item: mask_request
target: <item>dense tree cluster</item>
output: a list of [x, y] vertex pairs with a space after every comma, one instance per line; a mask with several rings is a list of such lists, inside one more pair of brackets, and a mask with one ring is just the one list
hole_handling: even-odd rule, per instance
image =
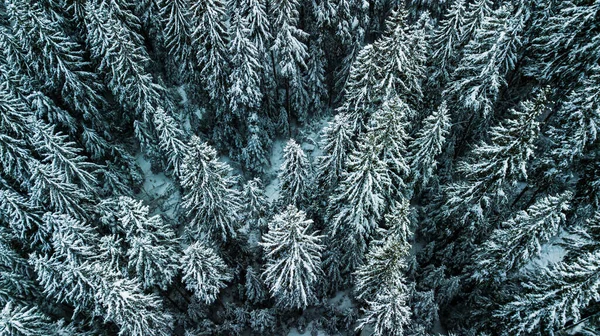
[[600, 0], [73, 0], [0, 0], [0, 336], [95, 335], [149, 336], [186, 335], [285, 335], [293, 329], [313, 335], [598, 335], [600, 329]]

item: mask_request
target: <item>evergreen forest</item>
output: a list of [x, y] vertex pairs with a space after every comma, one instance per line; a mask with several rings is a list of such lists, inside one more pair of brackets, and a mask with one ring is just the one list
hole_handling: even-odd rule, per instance
[[253, 335], [312, 336], [533, 336], [600, 335], [600, 0], [0, 0], [0, 336], [249, 336]]

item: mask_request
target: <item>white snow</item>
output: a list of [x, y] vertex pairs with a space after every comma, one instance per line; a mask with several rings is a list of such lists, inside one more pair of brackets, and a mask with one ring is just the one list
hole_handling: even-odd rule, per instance
[[159, 212], [171, 218], [175, 218], [177, 206], [180, 202], [181, 195], [175, 186], [173, 180], [162, 173], [154, 174], [151, 169], [151, 163], [144, 157], [142, 153], [138, 153], [136, 160], [144, 175], [144, 182], [142, 186], [142, 190], [139, 196], [142, 199], [148, 202], [152, 202], [158, 199], [164, 199], [160, 208]]
[[270, 182], [265, 188], [265, 195], [270, 203], [272, 203], [278, 199], [280, 191], [279, 179], [277, 178], [277, 174], [283, 162], [283, 148], [285, 145], [286, 140], [276, 140], [273, 144], [272, 152], [271, 156], [269, 160], [271, 167], [267, 171], [267, 175], [271, 175], [272, 178]]

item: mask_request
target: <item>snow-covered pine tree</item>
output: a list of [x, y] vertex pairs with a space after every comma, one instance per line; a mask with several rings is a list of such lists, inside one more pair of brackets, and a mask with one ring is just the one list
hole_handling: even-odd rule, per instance
[[255, 173], [264, 173], [269, 163], [269, 149], [271, 146], [271, 140], [267, 132], [260, 125], [264, 123], [264, 120], [261, 120], [257, 113], [252, 113], [247, 119], [247, 141], [245, 146], [242, 150], [240, 157], [246, 169]]
[[173, 57], [172, 62], [174, 67], [183, 78], [193, 78], [194, 74], [195, 66], [193, 61], [195, 57], [191, 42], [192, 34], [192, 21], [189, 0], [159, 0], [161, 18], [164, 26], [164, 33], [165, 46], [169, 55]]
[[493, 1], [491, 0], [474, 0], [476, 1], [470, 2], [466, 10], [463, 28], [461, 32], [460, 41], [459, 41], [462, 46], [466, 46], [473, 38], [477, 31], [482, 28], [482, 26], [485, 20], [492, 15]]
[[256, 178], [249, 181], [244, 185], [242, 195], [243, 212], [244, 221], [249, 225], [250, 229], [257, 229], [261, 231], [266, 230], [267, 225], [267, 221], [271, 214], [271, 206], [266, 196], [260, 178]]
[[175, 176], [181, 176], [181, 168], [183, 160], [189, 149], [185, 141], [186, 136], [174, 119], [160, 107], [155, 110], [153, 117], [153, 121], [157, 134], [160, 148], [167, 158], [168, 168], [173, 171]]
[[306, 91], [305, 72], [307, 67], [306, 62], [309, 56], [307, 47], [304, 41], [309, 35], [299, 28], [299, 22], [300, 14], [299, 10], [300, 4], [298, 0], [277, 0], [272, 3], [270, 16], [271, 15], [273, 21], [274, 41], [271, 50], [274, 52], [278, 71], [277, 77], [281, 80], [282, 84], [285, 89], [285, 96], [284, 105], [287, 112], [288, 121], [293, 116], [301, 122], [306, 122], [307, 112], [308, 95]]
[[261, 278], [260, 279], [260, 274], [255, 271], [253, 267], [249, 266], [246, 271], [246, 275], [245, 292], [246, 296], [250, 302], [255, 303], [259, 303], [265, 300], [267, 297], [266, 289]]
[[368, 306], [364, 311], [364, 316], [359, 320], [357, 330], [370, 329], [373, 336], [381, 336], [388, 335], [401, 336], [405, 334], [405, 329], [411, 322], [411, 311], [408, 303], [409, 299], [409, 290], [406, 285], [402, 283], [398, 286], [391, 285], [387, 285], [379, 289], [374, 299], [367, 302]]
[[447, 13], [445, 13], [444, 18], [440, 23], [439, 27], [435, 32], [432, 43], [433, 54], [432, 57], [436, 66], [434, 69], [434, 76], [444, 83], [453, 71], [460, 54], [460, 49], [463, 27], [465, 23], [465, 0], [454, 0]]
[[515, 271], [541, 254], [542, 245], [546, 243], [560, 232], [561, 227], [565, 220], [565, 213], [569, 208], [569, 202], [572, 197], [572, 192], [565, 192], [556, 196], [549, 196], [541, 198], [525, 211], [521, 211], [503, 223], [500, 229], [494, 230], [489, 239], [475, 251], [473, 277], [480, 281], [503, 281], [511, 271]]
[[91, 56], [98, 64], [99, 71], [105, 74], [105, 79], [108, 87], [124, 111], [133, 111], [133, 115], [125, 113], [124, 116], [130, 120], [137, 116], [141, 117], [141, 121], [134, 122], [137, 137], [144, 145], [148, 145], [153, 136], [151, 132], [154, 113], [157, 107], [161, 106], [161, 95], [162, 87], [155, 83], [152, 75], [145, 70], [150, 58], [142, 43], [142, 38], [134, 31], [124, 22], [119, 19], [119, 12], [103, 1], [88, 1], [86, 7], [85, 19], [87, 31], [86, 41], [89, 47]]
[[353, 135], [348, 116], [343, 113], [338, 113], [323, 129], [321, 133], [321, 144], [323, 155], [318, 157], [317, 162], [317, 175], [316, 180], [321, 188], [322, 185], [325, 190], [321, 189], [322, 192], [330, 192], [337, 187], [345, 167], [345, 163], [347, 156], [353, 149], [353, 143], [352, 139]]
[[411, 109], [406, 103], [395, 95], [382, 103], [381, 107], [373, 114], [366, 131], [374, 135], [375, 147], [380, 149], [379, 155], [387, 167], [395, 190], [393, 194], [403, 193], [406, 186], [405, 182], [410, 173], [410, 168], [405, 158], [407, 154], [406, 144], [409, 138], [405, 129], [406, 120], [411, 115]]
[[409, 147], [410, 151], [410, 163], [412, 180], [416, 188], [420, 190], [427, 186], [429, 179], [433, 176], [438, 164], [437, 157], [441, 153], [451, 126], [451, 122], [446, 102], [442, 102], [436, 110], [424, 120], [423, 126], [418, 132]]
[[464, 47], [464, 55], [452, 75], [452, 79], [444, 93], [459, 102], [461, 106], [471, 111], [469, 119], [471, 125], [473, 117], [490, 118], [494, 110], [494, 105], [502, 87], [506, 85], [505, 77], [508, 72], [514, 69], [517, 61], [518, 52], [523, 40], [523, 34], [525, 21], [522, 12], [515, 12], [512, 6], [506, 4], [484, 18], [481, 24], [481, 28], [476, 30], [472, 40]]
[[53, 324], [48, 316], [44, 314], [35, 306], [24, 306], [10, 301], [5, 304], [0, 312], [0, 335], [5, 336], [36, 336], [59, 335], [59, 324]]
[[[208, 92], [211, 99], [220, 104], [225, 104], [226, 100], [227, 86], [227, 79], [229, 71], [228, 64], [229, 61], [227, 44], [229, 39], [227, 32], [226, 4], [221, 0], [191, 0], [191, 4], [190, 9], [192, 13], [192, 43], [197, 53], [197, 58], [200, 66], [201, 82], [204, 87]], [[228, 112], [217, 110], [217, 114]], [[225, 105], [219, 108], [225, 108]]]
[[565, 1], [547, 3], [541, 2], [538, 5], [541, 10], [532, 26], [538, 27], [532, 43], [537, 61], [532, 62], [530, 69], [532, 76], [551, 82], [558, 82], [566, 88], [570, 88], [572, 84], [597, 67], [599, 61], [600, 45], [595, 37], [598, 33], [597, 17], [600, 12], [600, 5], [596, 2], [591, 1], [569, 0]]
[[532, 270], [526, 273], [527, 281], [522, 283], [524, 291], [516, 295], [511, 295], [512, 300], [495, 311], [494, 316], [505, 326], [507, 331], [514, 335], [547, 334], [553, 334], [564, 331], [564, 327], [570, 324], [574, 325], [585, 318], [595, 316], [587, 311], [599, 298], [598, 288], [600, 284], [600, 251], [586, 252], [571, 260], [564, 260], [545, 268]]
[[423, 28], [417, 25], [409, 26], [407, 20], [408, 12], [402, 7], [391, 13], [386, 22], [386, 29], [381, 38], [374, 42], [374, 47], [378, 54], [378, 61], [381, 67], [380, 73], [381, 81], [378, 85], [385, 98], [396, 95], [414, 107], [422, 99], [421, 81], [425, 75], [425, 64], [428, 46]]
[[227, 282], [231, 281], [233, 277], [229, 268], [221, 258], [217, 254], [213, 248], [201, 241], [196, 241], [184, 250], [181, 260], [181, 266], [183, 274], [183, 281], [188, 289], [194, 293], [198, 299], [207, 304], [209, 304], [215, 301], [221, 289], [225, 288]]
[[375, 231], [382, 216], [387, 203], [387, 198], [392, 183], [387, 165], [379, 155], [383, 150], [378, 142], [374, 133], [367, 133], [359, 141], [356, 148], [348, 157], [346, 161], [346, 170], [342, 176], [342, 181], [330, 199], [330, 205], [328, 211], [330, 219], [329, 225], [333, 235], [340, 234], [348, 237], [356, 243], [348, 245], [359, 250], [347, 251], [347, 255], [352, 257], [359, 265], [365, 251], [368, 241]]
[[407, 267], [405, 258], [408, 254], [410, 246], [402, 237], [396, 235], [392, 235], [381, 242], [372, 244], [368, 253], [365, 258], [365, 263], [356, 269], [355, 276], [355, 285], [354, 290], [358, 299], [369, 301], [375, 299], [378, 293], [384, 288], [399, 288], [405, 286], [404, 273]]
[[323, 237], [310, 232], [313, 221], [306, 218], [306, 214], [290, 204], [281, 214], [276, 215], [269, 224], [269, 230], [264, 236], [260, 244], [263, 248], [267, 262], [263, 275], [271, 294], [280, 306], [291, 309], [303, 309], [315, 301], [315, 286], [321, 274], [321, 253], [324, 247], [321, 243]]
[[203, 233], [209, 233], [219, 240], [225, 242], [236, 235], [236, 229], [240, 205], [239, 192], [233, 187], [236, 183], [236, 178], [232, 176], [232, 170], [230, 166], [218, 160], [216, 151], [197, 137], [193, 136], [189, 144], [189, 153], [185, 156], [181, 169], [182, 173], [181, 184], [185, 191], [182, 200], [182, 205], [191, 221], [184, 227], [188, 235], [193, 238], [197, 238]]
[[527, 164], [533, 156], [539, 134], [539, 123], [538, 119], [543, 113], [548, 103], [545, 90], [541, 90], [534, 99], [522, 102], [518, 108], [510, 110], [510, 117], [500, 124], [490, 130], [490, 141], [481, 143], [475, 147], [467, 157], [459, 163], [457, 169], [466, 179], [460, 182], [453, 183], [445, 187], [446, 203], [441, 207], [445, 217], [455, 217], [462, 223], [468, 218], [480, 223], [495, 202], [505, 202], [511, 190], [510, 186], [520, 179], [527, 179]]
[[[7, 12], [11, 27], [22, 51], [25, 64], [21, 70], [41, 83], [47, 94], [59, 93], [66, 104], [86, 120], [92, 121], [98, 126], [104, 126], [99, 109], [104, 102], [101, 90], [103, 86], [99, 82], [96, 74], [88, 70], [89, 64], [84, 57], [84, 52], [80, 46], [66, 34], [60, 22], [46, 11], [42, 3], [35, 1], [17, 1], [9, 0], [7, 4]], [[83, 122], [80, 117], [78, 122]]]
[[339, 113], [344, 113], [349, 116], [353, 134], [363, 130], [364, 125], [368, 118], [374, 111], [377, 102], [381, 100], [383, 95], [380, 91], [381, 87], [381, 74], [383, 73], [379, 64], [377, 50], [374, 45], [368, 44], [363, 47], [358, 54], [349, 71], [348, 79], [344, 87], [344, 100], [342, 105], [338, 110]]
[[256, 46], [250, 39], [250, 32], [249, 23], [242, 14], [241, 9], [235, 9], [233, 15], [229, 32], [230, 40], [228, 46], [229, 55], [231, 55], [230, 65], [232, 69], [231, 72], [228, 94], [229, 98], [229, 108], [234, 115], [242, 120], [249, 114], [258, 110], [261, 106], [262, 94], [260, 90], [260, 83], [262, 67]]
[[325, 80], [326, 60], [324, 52], [321, 47], [322, 43], [321, 38], [311, 40], [309, 48], [309, 56], [307, 62], [306, 84], [308, 96], [308, 103], [307, 107], [317, 116], [322, 114], [328, 97], [328, 89]]
[[180, 250], [174, 230], [164, 223], [160, 215], [149, 216], [149, 206], [144, 206], [142, 202], [128, 197], [120, 197], [117, 202], [117, 207], [115, 215], [118, 221], [118, 229], [125, 234], [125, 240], [129, 246], [127, 250], [128, 266], [137, 276], [144, 288], [150, 288], [155, 285], [163, 289], [169, 285], [179, 269]]
[[310, 193], [312, 186], [312, 169], [309, 161], [306, 155], [298, 143], [291, 138], [286, 144], [283, 150], [283, 160], [278, 176], [280, 183], [280, 200], [283, 205], [304, 205], [309, 201]]

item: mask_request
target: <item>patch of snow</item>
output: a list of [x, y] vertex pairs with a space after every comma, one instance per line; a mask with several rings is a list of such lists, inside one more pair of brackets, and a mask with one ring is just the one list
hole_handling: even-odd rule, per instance
[[171, 218], [175, 218], [178, 206], [180, 202], [181, 196], [172, 179], [168, 177], [162, 172], [157, 174], [153, 173], [151, 169], [151, 164], [141, 153], [136, 154], [136, 161], [144, 175], [144, 180], [139, 198], [146, 200], [147, 202], [151, 202], [157, 199], [166, 198], [157, 211]]
[[278, 140], [274, 141], [270, 159], [269, 160], [271, 166], [266, 170], [267, 176], [271, 176], [271, 180], [265, 188], [265, 195], [270, 203], [272, 203], [278, 199], [280, 191], [279, 180], [277, 177], [280, 168], [283, 162], [283, 149], [287, 140]]
[[[306, 329], [304, 333], [300, 333], [295, 327], [290, 329], [288, 332], [287, 336], [298, 336], [303, 335], [308, 336], [312, 336], [311, 331], [313, 322], [311, 322], [307, 325]], [[326, 336], [328, 335], [325, 331], [321, 330], [317, 330], [317, 336]]]
[[564, 242], [564, 238], [573, 236], [563, 230], [559, 234], [547, 243], [542, 245], [541, 250], [540, 257], [535, 259], [531, 261], [523, 267], [523, 269], [530, 270], [534, 270], [562, 261], [567, 251], [559, 244]]
[[346, 290], [342, 291], [338, 291], [334, 297], [329, 299], [328, 300], [329, 304], [331, 304], [335, 306], [340, 310], [342, 311], [356, 307], [354, 305], [354, 304], [351, 299], [350, 300], [349, 290]]
[[189, 101], [188, 98], [187, 94], [185, 90], [185, 85], [182, 85], [177, 88], [177, 91], [180, 95], [182, 100], [180, 102], [183, 106], [187, 105]]

